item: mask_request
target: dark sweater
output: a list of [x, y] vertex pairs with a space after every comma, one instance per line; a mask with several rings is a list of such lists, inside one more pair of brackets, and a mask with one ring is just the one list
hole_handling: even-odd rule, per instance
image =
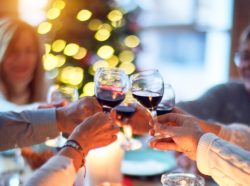
[[243, 83], [237, 82], [228, 82], [230, 83], [221, 84], [211, 88], [206, 93], [196, 100], [192, 101], [178, 103], [177, 106], [188, 112], [193, 115], [205, 120], [210, 120], [219, 122], [227, 124], [237, 122], [246, 124], [250, 126], [250, 94], [246, 90]]

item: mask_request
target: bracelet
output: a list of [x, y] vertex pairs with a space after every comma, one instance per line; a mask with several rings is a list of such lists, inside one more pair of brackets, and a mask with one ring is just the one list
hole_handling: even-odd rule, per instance
[[85, 162], [85, 154], [81, 151], [83, 151], [83, 149], [80, 145], [76, 140], [67, 140], [66, 142], [62, 147], [62, 148], [69, 147], [73, 148], [74, 149], [80, 153], [82, 157], [82, 162], [81, 167], [84, 166]]

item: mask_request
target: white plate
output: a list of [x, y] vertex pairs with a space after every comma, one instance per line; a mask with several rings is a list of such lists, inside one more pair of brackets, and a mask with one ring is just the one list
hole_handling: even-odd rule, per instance
[[157, 151], [149, 148], [145, 148], [147, 149], [143, 149], [134, 151], [126, 151], [124, 159], [122, 163], [122, 168], [121, 170], [123, 174], [133, 176], [151, 176], [158, 175], [171, 170], [172, 169], [176, 167], [176, 161], [173, 152], [167, 151], [169, 152]]

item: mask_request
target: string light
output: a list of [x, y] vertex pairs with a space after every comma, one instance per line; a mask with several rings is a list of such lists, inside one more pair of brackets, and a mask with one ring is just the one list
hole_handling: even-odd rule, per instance
[[129, 50], [125, 50], [123, 51], [119, 54], [119, 58], [121, 62], [132, 62], [133, 61], [135, 57], [133, 52]]
[[77, 19], [80, 21], [88, 21], [86, 20], [90, 19], [91, 15], [92, 17], [92, 12], [91, 12], [88, 10], [84, 9], [80, 11], [77, 15]]
[[62, 49], [64, 49], [66, 45], [66, 41], [59, 39], [60, 40], [55, 40], [52, 44], [52, 50], [55, 52], [60, 52], [64, 50]]
[[119, 10], [113, 10], [108, 14], [107, 18], [108, 16], [108, 18], [111, 22], [115, 22], [120, 21], [123, 17], [123, 13]]
[[61, 72], [60, 79], [63, 83], [69, 84], [74, 86], [78, 86], [83, 80], [84, 76], [84, 70], [82, 68], [78, 67], [75, 67], [70, 66], [63, 68]]
[[75, 59], [79, 60], [84, 58], [87, 54], [87, 49], [83, 47], [80, 47], [78, 51], [73, 57]]
[[103, 45], [105, 46], [100, 47], [97, 52], [97, 55], [102, 58], [104, 59], [108, 59], [109, 58], [113, 55], [114, 51], [113, 47], [112, 47], [108, 45]]
[[129, 35], [131, 36], [127, 36], [124, 40], [125, 45], [128, 47], [133, 48], [137, 47], [140, 43], [140, 40], [137, 36], [133, 35]]
[[49, 22], [42, 22], [38, 27], [38, 33], [41, 34], [46, 34], [51, 30], [52, 26], [53, 25]]
[[60, 10], [56, 8], [51, 8], [47, 13], [47, 18], [51, 20], [56, 19], [60, 14]]
[[80, 46], [74, 43], [71, 43], [67, 45], [66, 46], [64, 49], [64, 54], [68, 56], [72, 56], [76, 55], [79, 50]]
[[99, 28], [102, 24], [102, 21], [98, 19], [93, 19], [89, 22], [88, 27], [91, 31], [95, 31], [99, 29]]

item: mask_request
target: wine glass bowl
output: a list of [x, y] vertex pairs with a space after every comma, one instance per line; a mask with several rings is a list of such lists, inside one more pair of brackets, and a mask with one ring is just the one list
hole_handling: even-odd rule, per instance
[[154, 110], [155, 111], [162, 98], [164, 91], [164, 87], [163, 80], [158, 70], [156, 69], [152, 69], [154, 70], [148, 70], [140, 72], [131, 76], [130, 81], [131, 79], [131, 91], [134, 98], [138, 100], [142, 105], [150, 110], [153, 116], [155, 116]]
[[125, 98], [126, 92], [128, 91], [129, 85], [129, 81], [128, 77], [123, 70], [116, 68], [102, 68], [97, 71], [97, 72], [94, 79], [95, 81], [95, 94], [99, 103], [103, 106], [103, 111], [108, 112], [113, 108], [121, 103]]

